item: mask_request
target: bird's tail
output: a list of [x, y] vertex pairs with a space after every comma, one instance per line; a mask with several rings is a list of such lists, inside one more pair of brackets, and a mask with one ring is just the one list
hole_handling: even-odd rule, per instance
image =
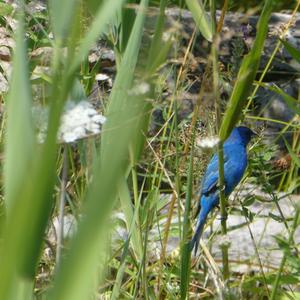
[[192, 252], [194, 248], [194, 253], [196, 256], [197, 252], [199, 243], [199, 241], [201, 237], [206, 220], [207, 216], [208, 215], [200, 211], [200, 213], [196, 228], [194, 235], [191, 241], [190, 242], [190, 249]]

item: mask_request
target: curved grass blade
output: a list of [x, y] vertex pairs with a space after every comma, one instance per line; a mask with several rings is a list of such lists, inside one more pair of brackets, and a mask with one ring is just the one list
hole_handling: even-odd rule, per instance
[[[117, 188], [120, 181], [124, 178], [129, 162], [129, 146], [139, 128], [136, 128], [136, 118], [141, 112], [145, 103], [144, 97], [129, 97], [128, 92], [132, 86], [135, 67], [139, 51], [145, 16], [145, 10], [148, 5], [148, 0], [143, 0], [140, 5], [140, 8], [118, 73], [115, 82], [111, 95], [107, 116], [107, 122], [103, 128], [102, 145], [101, 155], [98, 159], [94, 168], [95, 172], [93, 179], [88, 191], [84, 213], [84, 217], [79, 225], [78, 232], [73, 241], [67, 258], [63, 262], [59, 271], [55, 279], [53, 290], [49, 298], [54, 300], [79, 300], [88, 298], [94, 288], [94, 282], [103, 279], [105, 272], [105, 265], [104, 260], [107, 243], [105, 234], [109, 231], [108, 220], [111, 211], [117, 197]], [[101, 279], [97, 278], [100, 273]]]
[[62, 1], [58, 0], [50, 0], [49, 3], [50, 10], [51, 16], [51, 22], [53, 30], [53, 31], [56, 41], [61, 42], [66, 39], [69, 35], [72, 29], [70, 28], [73, 26], [72, 21], [74, 16], [75, 16], [72, 12], [74, 11], [74, 7], [78, 6], [80, 1], [76, 0], [66, 0]]
[[300, 63], [300, 51], [294, 47], [289, 43], [287, 41], [280, 39], [282, 40], [280, 40], [282, 44], [283, 44], [286, 49], [297, 62]]
[[[1, 226], [4, 226], [4, 242], [7, 236], [10, 236], [11, 229], [8, 225], [15, 218], [14, 209], [22, 199], [19, 193], [24, 183], [24, 178], [28, 178], [29, 172], [32, 166], [32, 162], [36, 149], [35, 136], [31, 111], [32, 103], [32, 99], [27, 60], [27, 49], [24, 37], [25, 36], [24, 27], [24, 11], [21, 9], [19, 16], [19, 25], [16, 34], [16, 49], [14, 55], [13, 64], [14, 68], [7, 102], [7, 123], [5, 145], [4, 180], [5, 196], [6, 220], [1, 220]], [[31, 294], [33, 286], [33, 275], [26, 280], [22, 279], [18, 276], [19, 256], [15, 251], [10, 251], [5, 242], [2, 245], [0, 253], [1, 257], [0, 280], [0, 298], [5, 299], [21, 297], [24, 299], [29, 299], [28, 294]], [[12, 241], [11, 245], [13, 249], [18, 249], [16, 241]]]
[[74, 73], [78, 68], [83, 60], [88, 54], [91, 48], [96, 42], [100, 34], [105, 31], [107, 25], [110, 21], [116, 14], [116, 12], [120, 10], [125, 0], [118, 0], [116, 1], [102, 1], [104, 2], [99, 8], [92, 24], [90, 29], [81, 41], [80, 44], [78, 52], [70, 68], [70, 74]]
[[184, 214], [183, 227], [183, 234], [181, 244], [181, 255], [180, 278], [180, 299], [184, 300], [188, 298], [188, 292], [190, 277], [190, 263], [191, 257], [190, 234], [190, 217], [192, 194], [193, 194], [192, 190], [193, 182], [193, 166], [194, 150], [193, 148], [194, 146], [195, 130], [194, 128], [192, 142], [192, 146], [189, 163], [188, 172], [187, 190], [186, 197]]
[[12, 79], [9, 93], [7, 101], [7, 131], [5, 145], [5, 162], [4, 166], [5, 188], [5, 202], [9, 215], [12, 214], [11, 210], [18, 191], [28, 173], [34, 152], [35, 142], [35, 136], [31, 110], [32, 104], [31, 85], [30, 87], [29, 76], [27, 61], [27, 48], [25, 43], [24, 22], [21, 18], [16, 35], [16, 50], [14, 56], [13, 66], [14, 66]]
[[201, 0], [200, 1], [196, 0], [186, 0], [186, 3], [200, 32], [201, 32], [205, 39], [206, 39], [211, 42], [212, 40], [213, 35], [212, 30], [211, 21], [205, 10], [204, 6]]
[[273, 0], [266, 0], [264, 7], [257, 25], [257, 35], [254, 43], [250, 53], [246, 55], [242, 62], [233, 91], [232, 92], [227, 109], [223, 118], [222, 124], [220, 130], [220, 138], [223, 142], [227, 138], [235, 125], [238, 121], [242, 112], [242, 110], [252, 89], [252, 85], [256, 75], [257, 70], [259, 66], [260, 59], [268, 29], [268, 23], [269, 19], [272, 9], [273, 4]]
[[266, 84], [260, 83], [259, 85], [271, 91], [276, 93], [281, 96], [286, 103], [289, 108], [297, 114], [300, 114], [300, 110], [298, 101], [296, 99], [285, 92], [280, 88], [274, 85], [275, 86], [271, 86]]

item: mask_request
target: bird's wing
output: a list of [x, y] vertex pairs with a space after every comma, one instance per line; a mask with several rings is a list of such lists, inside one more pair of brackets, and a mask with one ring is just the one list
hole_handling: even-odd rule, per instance
[[[201, 194], [207, 195], [208, 194], [217, 190], [218, 186], [219, 171], [218, 166], [218, 155], [214, 154], [208, 166], [203, 179], [202, 183]], [[224, 153], [224, 168], [226, 168], [227, 163], [229, 159], [229, 156]]]

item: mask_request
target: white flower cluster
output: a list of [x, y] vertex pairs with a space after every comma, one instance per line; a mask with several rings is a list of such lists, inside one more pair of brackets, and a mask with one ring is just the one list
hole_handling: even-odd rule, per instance
[[[98, 113], [89, 102], [84, 100], [77, 103], [71, 101], [67, 101], [64, 112], [61, 118], [61, 122], [60, 127], [58, 133], [58, 142], [65, 143], [71, 143], [83, 138], [87, 137], [91, 135], [95, 135], [100, 133], [102, 124], [106, 121], [106, 118]], [[43, 142], [47, 133], [48, 108], [34, 108], [33, 112], [35, 117], [36, 123], [38, 130], [38, 138], [39, 142]]]
[[202, 138], [198, 140], [197, 141], [197, 146], [199, 146], [201, 148], [213, 148], [218, 145], [218, 144], [220, 140], [218, 137], [205, 137], [207, 138]]
[[137, 84], [130, 90], [129, 90], [128, 94], [131, 96], [135, 96], [147, 94], [150, 90], [150, 85], [148, 83], [144, 82], [141, 82]]
[[98, 113], [92, 106], [89, 102], [83, 101], [76, 103], [68, 101], [65, 108], [65, 112], [61, 119], [61, 125], [58, 134], [58, 140], [64, 142], [69, 143], [88, 136], [100, 133], [101, 125], [105, 122], [106, 118]]

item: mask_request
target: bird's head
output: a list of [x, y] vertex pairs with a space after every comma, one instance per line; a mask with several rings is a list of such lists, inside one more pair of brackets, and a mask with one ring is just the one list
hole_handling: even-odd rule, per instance
[[247, 146], [252, 137], [256, 135], [257, 134], [247, 127], [243, 126], [238, 126], [240, 127], [235, 127], [228, 138], [225, 142], [225, 143], [229, 143], [233, 142], [234, 143], [238, 142], [243, 144], [243, 145]]

